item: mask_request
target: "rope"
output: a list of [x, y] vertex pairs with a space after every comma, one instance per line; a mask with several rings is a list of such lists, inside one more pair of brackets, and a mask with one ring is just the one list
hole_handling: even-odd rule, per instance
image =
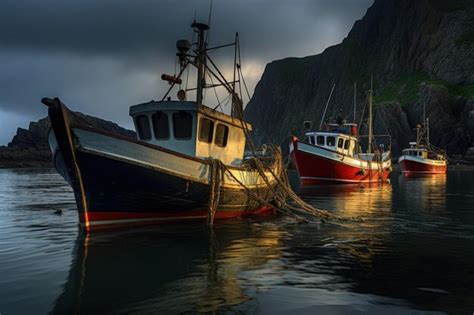
[[212, 159], [210, 166], [210, 191], [208, 208], [208, 212], [207, 221], [208, 225], [212, 226], [214, 221], [216, 211], [219, 203], [220, 197], [220, 189], [222, 177], [221, 169], [222, 162], [218, 159]]
[[[325, 219], [333, 219], [342, 221], [347, 220], [354, 220], [354, 218], [342, 218], [331, 213], [326, 210], [318, 209], [304, 202], [291, 188], [288, 177], [287, 170], [284, 166], [281, 150], [272, 146], [268, 146], [277, 164], [279, 173], [277, 176], [271, 167], [266, 166], [256, 154], [256, 148], [250, 136], [250, 132], [244, 120], [243, 113], [243, 106], [237, 106], [237, 110], [236, 111], [247, 141], [253, 156], [252, 160], [255, 168], [267, 186], [271, 191], [273, 196], [274, 202], [273, 206], [282, 212], [291, 214], [297, 217], [296, 213], [309, 215]], [[269, 173], [275, 179], [275, 184], [272, 184], [265, 173], [265, 172]], [[242, 105], [241, 100], [236, 96], [233, 97]], [[291, 200], [292, 204], [287, 202], [288, 199]], [[246, 186], [239, 182], [242, 187]]]
[[[252, 154], [252, 159], [248, 161], [248, 168], [245, 170], [255, 170], [264, 182], [267, 190], [259, 190], [265, 192], [265, 196], [260, 196], [258, 186], [259, 180], [256, 181], [256, 189], [251, 189], [239, 180], [227, 166], [217, 159], [212, 159], [210, 166], [210, 178], [209, 183], [210, 187], [207, 223], [212, 226], [217, 208], [219, 204], [221, 183], [224, 174], [228, 174], [231, 178], [241, 186], [246, 193], [248, 197], [258, 202], [262, 205], [267, 205], [284, 214], [309, 223], [309, 220], [301, 216], [303, 215], [324, 220], [330, 219], [343, 221], [348, 220], [358, 220], [353, 218], [345, 218], [337, 216], [325, 210], [315, 208], [302, 200], [291, 188], [288, 177], [287, 169], [284, 165], [281, 150], [272, 146], [269, 147], [270, 156], [273, 157], [272, 163], [264, 162], [268, 157], [258, 156], [256, 147], [252, 140], [249, 129], [244, 119], [243, 104], [242, 100], [228, 84], [223, 75], [209, 56], [208, 59], [219, 75], [217, 75], [208, 67], [209, 72], [215, 76], [217, 80], [221, 82], [231, 95], [233, 103], [236, 105], [233, 112], [240, 123], [246, 140]], [[244, 80], [242, 71], [240, 68], [237, 72], [239, 82], [244, 82], [245, 88], [248, 94], [248, 90]], [[238, 52], [239, 68], [241, 63], [240, 50], [240, 44], [237, 43]], [[239, 84], [240, 95], [242, 95], [242, 86]]]

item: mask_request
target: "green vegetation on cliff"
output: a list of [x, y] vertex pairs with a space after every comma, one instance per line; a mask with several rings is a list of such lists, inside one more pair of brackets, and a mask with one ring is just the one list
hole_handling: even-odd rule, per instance
[[405, 73], [401, 75], [392, 83], [383, 88], [378, 92], [376, 91], [374, 100], [376, 104], [382, 104], [397, 101], [401, 103], [399, 104], [405, 105], [413, 103], [417, 100], [420, 84], [435, 85], [442, 85], [447, 87], [451, 96], [461, 96], [467, 98], [474, 97], [474, 85], [451, 85], [445, 81], [431, 77], [428, 73], [422, 72], [413, 72], [409, 73]]

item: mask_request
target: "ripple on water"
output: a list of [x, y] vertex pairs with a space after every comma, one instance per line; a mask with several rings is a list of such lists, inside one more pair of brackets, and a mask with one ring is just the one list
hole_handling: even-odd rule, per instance
[[[294, 220], [280, 216], [234, 220], [218, 222], [211, 233], [199, 224], [178, 224], [102, 233], [86, 236], [79, 234], [74, 200], [71, 190], [53, 170], [0, 170], [0, 313], [70, 313], [79, 310], [83, 313], [217, 312], [268, 313], [366, 313], [447, 312], [472, 311], [474, 304], [474, 276], [471, 265], [474, 260], [474, 177], [472, 173], [451, 173], [442, 178], [408, 179], [393, 173], [391, 184], [371, 187], [351, 186], [315, 187], [302, 189], [298, 191], [307, 202], [341, 216], [364, 218], [359, 223], [350, 221], [324, 224], [296, 224]], [[61, 215], [54, 214], [61, 209]]]

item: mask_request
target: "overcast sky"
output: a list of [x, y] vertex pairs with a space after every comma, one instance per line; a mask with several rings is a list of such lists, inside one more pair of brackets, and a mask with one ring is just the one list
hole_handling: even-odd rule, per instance
[[[128, 112], [128, 106], [154, 99], [160, 99], [168, 84], [160, 80], [161, 73], [175, 73], [175, 41], [182, 38], [191, 40], [192, 32], [190, 26], [196, 13], [197, 20], [207, 22], [211, 0], [0, 0], [0, 145], [8, 143], [18, 127], [27, 127], [29, 122], [47, 116], [46, 108], [39, 102], [42, 97], [59, 96], [71, 109], [114, 121], [128, 128], [132, 127]], [[274, 60], [291, 56], [300, 57], [319, 53], [327, 47], [341, 42], [357, 19], [362, 17], [374, 0], [214, 0], [211, 24], [211, 46], [232, 42], [235, 32], [239, 32], [242, 52], [242, 68], [251, 93], [260, 78], [266, 64]], [[233, 52], [228, 50], [228, 55], [219, 52], [214, 58], [230, 73], [230, 67], [226, 67], [226, 61], [233, 59]]]

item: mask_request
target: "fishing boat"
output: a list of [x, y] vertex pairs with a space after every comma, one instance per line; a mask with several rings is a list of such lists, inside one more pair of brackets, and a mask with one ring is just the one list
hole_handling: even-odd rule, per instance
[[[177, 42], [177, 60], [180, 72], [174, 75], [163, 74], [161, 78], [171, 85], [161, 101], [152, 101], [132, 106], [129, 113], [134, 122], [137, 138], [131, 138], [92, 127], [82, 120], [77, 118], [59, 98], [43, 98], [42, 103], [48, 106], [48, 113], [51, 123], [48, 139], [56, 169], [73, 188], [81, 225], [86, 231], [119, 226], [145, 224], [167, 221], [206, 220], [211, 223], [216, 219], [237, 217], [245, 215], [267, 213], [272, 210], [272, 189], [276, 182], [275, 174], [279, 174], [282, 168], [281, 158], [277, 157], [277, 153], [260, 158], [259, 163], [243, 157], [251, 125], [243, 121], [243, 102], [235, 87], [243, 81], [240, 64], [240, 47], [237, 33], [233, 44], [208, 47], [207, 38], [208, 24], [193, 22], [192, 27], [198, 39], [195, 44], [183, 39]], [[209, 56], [209, 51], [228, 46], [234, 46], [234, 80], [229, 82]], [[203, 104], [204, 89], [223, 87], [233, 101], [230, 115]], [[183, 72], [192, 67], [196, 68], [197, 87], [183, 89]], [[176, 101], [168, 96], [174, 87], [179, 87]], [[197, 100], [187, 101], [187, 91], [195, 91]], [[254, 165], [266, 163], [264, 171]], [[214, 78], [211, 85], [206, 82], [209, 77]]]
[[447, 160], [446, 153], [430, 144], [429, 135], [429, 118], [425, 118], [425, 123], [417, 125], [416, 131], [417, 133], [417, 137], [416, 142], [409, 142], [410, 147], [403, 150], [403, 154], [399, 158], [398, 162], [400, 166], [402, 173], [407, 176], [421, 174], [445, 174], [447, 170]]
[[[322, 120], [318, 131], [306, 131], [304, 141], [293, 135], [290, 145], [290, 157], [297, 171], [302, 185], [309, 185], [339, 183], [363, 183], [386, 182], [391, 171], [391, 155], [390, 150], [385, 151], [383, 147], [375, 145], [372, 127], [372, 90], [369, 91], [368, 147], [365, 153], [360, 149], [360, 138], [357, 123], [348, 123], [339, 116], [336, 123], [328, 123], [324, 124]], [[311, 124], [307, 122], [307, 130]]]

